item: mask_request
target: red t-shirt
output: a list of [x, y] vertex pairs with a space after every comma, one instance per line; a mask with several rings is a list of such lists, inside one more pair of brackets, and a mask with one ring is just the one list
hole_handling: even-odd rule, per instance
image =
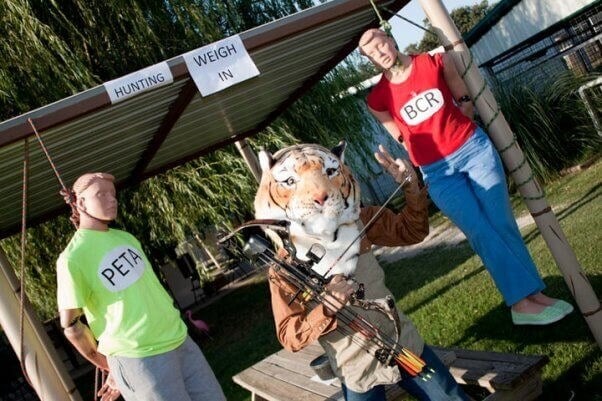
[[463, 114], [459, 108], [455, 105], [453, 97], [445, 81], [441, 54], [430, 55], [426, 54], [412, 56], [412, 69], [407, 79], [399, 84], [391, 83], [384, 75], [367, 97], [369, 107], [377, 111], [389, 111], [403, 136], [397, 140], [405, 142], [410, 158], [415, 165], [421, 166], [435, 162], [454, 152], [469, 138], [476, 128], [475, 123]]

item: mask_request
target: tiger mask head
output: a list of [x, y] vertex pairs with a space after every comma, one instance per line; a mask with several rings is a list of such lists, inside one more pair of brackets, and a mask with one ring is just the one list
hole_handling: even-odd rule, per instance
[[[297, 249], [298, 257], [302, 258], [313, 243], [319, 243], [325, 247], [327, 252], [323, 265], [337, 256], [337, 252], [346, 247], [358, 233], [357, 222], [360, 209], [360, 192], [359, 187], [350, 170], [344, 163], [344, 155], [346, 144], [344, 140], [331, 150], [315, 144], [302, 144], [281, 149], [273, 155], [265, 151], [258, 153], [262, 174], [260, 185], [255, 198], [255, 218], [260, 219], [273, 219], [286, 220], [290, 222], [291, 239]], [[351, 264], [342, 270], [352, 269]]]

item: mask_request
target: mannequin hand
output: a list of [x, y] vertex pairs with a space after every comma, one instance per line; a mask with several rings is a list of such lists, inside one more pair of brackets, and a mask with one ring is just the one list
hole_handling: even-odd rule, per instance
[[398, 184], [403, 184], [405, 188], [408, 184], [413, 186], [418, 184], [418, 178], [414, 169], [409, 160], [403, 160], [399, 158], [394, 159], [382, 145], [379, 145], [379, 150], [374, 155], [377, 160], [384, 170], [390, 174]]
[[114, 401], [118, 399], [121, 394], [117, 387], [117, 385], [111, 373], [109, 373], [103, 385], [100, 389], [97, 394], [101, 401]]

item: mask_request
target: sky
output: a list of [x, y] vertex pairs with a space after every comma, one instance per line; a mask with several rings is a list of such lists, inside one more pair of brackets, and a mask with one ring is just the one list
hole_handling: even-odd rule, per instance
[[[389, 20], [392, 26], [392, 32], [400, 49], [402, 50], [411, 43], [415, 43], [420, 41], [424, 33], [422, 29], [416, 27], [398, 17], [394, 16]], [[422, 9], [418, 0], [411, 0], [407, 5], [398, 12], [398, 14], [422, 26], [424, 25], [423, 21], [426, 17]], [[441, 0], [449, 13], [456, 8], [466, 6], [471, 6], [480, 3], [482, 0]], [[489, 1], [490, 5], [493, 2]]]

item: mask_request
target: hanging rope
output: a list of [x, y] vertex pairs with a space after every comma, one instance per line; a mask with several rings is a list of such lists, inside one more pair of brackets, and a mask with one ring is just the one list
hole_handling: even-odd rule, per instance
[[[76, 211], [75, 196], [72, 190], [67, 187], [62, 179], [60, 174], [47, 149], [31, 118], [27, 119], [33, 131], [61, 187], [60, 193], [73, 211]], [[24, 180], [23, 185], [24, 191], [23, 210], [21, 251], [22, 255], [21, 284], [22, 288], [21, 295], [21, 317], [23, 317], [24, 295], [24, 275], [23, 277], [24, 268], [25, 240], [24, 232], [25, 228], [26, 192], [26, 174], [24, 170]], [[94, 399], [98, 399], [98, 392], [103, 385], [106, 379], [106, 373], [97, 367], [96, 366], [94, 389]], [[26, 153], [28, 158], [28, 150], [27, 139], [26, 142]], [[76, 229], [78, 228], [75, 221], [71, 220]], [[23, 375], [28, 379], [25, 370]], [[24, 369], [23, 362], [22, 364], [22, 369]], [[21, 331], [21, 339], [23, 335]], [[22, 357], [20, 361], [24, 361]], [[23, 345], [22, 340], [20, 345]]]
[[382, 9], [386, 11], [392, 16], [397, 17], [410, 24], [436, 37], [437, 37], [436, 33], [413, 21], [399, 14], [394, 12], [388, 8], [383, 6], [381, 6]]
[[[533, 173], [531, 173], [526, 179], [520, 182], [515, 182], [518, 188], [523, 186], [531, 182], [533, 182], [538, 191], [537, 196], [532, 196], [520, 195], [526, 200], [537, 200], [545, 198], [545, 192], [542, 187], [538, 184]], [[467, 48], [468, 60], [465, 59], [464, 54], [460, 54], [460, 58], [465, 69], [459, 73], [464, 80], [470, 69], [474, 67], [474, 59], [470, 49]], [[496, 104], [494, 108], [485, 98], [482, 99], [493, 114], [487, 122], [483, 122], [487, 131], [491, 125], [497, 120], [502, 113], [500, 107]], [[473, 98], [473, 102], [476, 103], [482, 96], [488, 88], [486, 81], [481, 77], [482, 81], [479, 89], [477, 93]], [[512, 136], [512, 142], [497, 151], [501, 155], [510, 149], [514, 146], [518, 146], [516, 134], [513, 131]], [[528, 165], [525, 154], [521, 152], [522, 156], [522, 160], [518, 163], [516, 167], [512, 168], [508, 173], [511, 175], [521, 169], [523, 166]], [[450, 51], [454, 48], [450, 49], [446, 49], [446, 51]]]
[[[28, 121], [50, 165], [54, 172], [56, 177], [59, 182], [61, 189], [60, 193], [65, 199], [66, 203], [70, 206], [72, 210], [76, 210], [75, 197], [72, 191], [67, 187], [62, 179], [60, 174], [47, 149], [31, 118], [28, 118], [27, 122]], [[73, 222], [73, 223], [77, 229], [77, 225]]]
[[[393, 37], [391, 33], [391, 24], [386, 20], [382, 16], [379, 11], [378, 7], [373, 0], [369, 0], [379, 20], [379, 24], [384, 31], [391, 37]], [[395, 16], [412, 25], [436, 37], [436, 33], [435, 33], [415, 22], [399, 14], [394, 12], [388, 8], [384, 6], [379, 6], [384, 10], [388, 12], [391, 16]]]
[[24, 309], [25, 301], [25, 292], [26, 288], [25, 283], [25, 263], [26, 235], [27, 205], [28, 192], [29, 154], [29, 142], [27, 137], [24, 142], [23, 176], [22, 189], [22, 205], [21, 228], [21, 255], [20, 288], [20, 328], [19, 332], [20, 336], [20, 364], [23, 375], [29, 385], [33, 387], [25, 365], [24, 332], [24, 323], [25, 313]]
[[375, 13], [377, 16], [379, 20], [379, 24], [382, 30], [386, 32], [388, 34], [387, 35], [391, 36], [391, 26], [390, 24], [387, 20], [383, 19], [376, 5], [373, 0], [369, 0], [373, 8]]
[[97, 395], [100, 389], [105, 382], [107, 377], [106, 373], [102, 370], [98, 368], [96, 368], [95, 372], [94, 393], [94, 399], [101, 398]]

